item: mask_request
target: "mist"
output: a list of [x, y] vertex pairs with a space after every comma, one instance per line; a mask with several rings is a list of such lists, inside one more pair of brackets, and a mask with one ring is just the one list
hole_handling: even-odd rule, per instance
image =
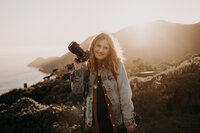
[[0, 51], [0, 60], [1, 64], [0, 71], [1, 75], [0, 76], [0, 93], [6, 92], [10, 89], [15, 88], [23, 88], [23, 84], [27, 82], [28, 86], [43, 80], [43, 78], [46, 74], [43, 73], [38, 71], [38, 68], [33, 68], [27, 67], [28, 64], [34, 60], [39, 57], [43, 57], [46, 58], [52, 56], [60, 56], [65, 53], [66, 50], [58, 47], [37, 47], [33, 48], [27, 47], [14, 47], [10, 48], [1, 48]]

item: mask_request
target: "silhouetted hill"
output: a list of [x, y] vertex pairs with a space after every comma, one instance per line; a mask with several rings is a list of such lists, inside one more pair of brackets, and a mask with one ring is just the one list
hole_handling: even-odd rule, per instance
[[[38, 58], [34, 60], [34, 61], [27, 65], [30, 67], [36, 67], [41, 68], [39, 70], [43, 72], [44, 72], [48, 73], [52, 71], [52, 67], [53, 69], [58, 67], [59, 61], [59, 57], [50, 57], [46, 59], [41, 57]], [[43, 69], [45, 68], [41, 66], [45, 66], [48, 65], [50, 67]], [[53, 62], [55, 63], [50, 63]]]
[[[49, 58], [47, 59], [42, 60], [42, 63], [41, 60], [40, 62], [41, 58], [37, 59], [29, 64], [28, 66], [31, 67], [39, 67], [41, 72], [50, 73], [51, 73], [53, 69], [57, 69], [55, 68], [61, 69], [68, 64], [71, 64], [73, 60], [74, 56], [71, 52], [69, 52], [64, 55], [60, 57]], [[81, 47], [86, 50], [87, 49], [90, 42], [92, 38], [93, 37], [88, 37], [85, 41], [81, 43]]]
[[[135, 111], [142, 117], [139, 127], [136, 129], [135, 133], [173, 133], [177, 132], [186, 133], [199, 133], [200, 131], [200, 76], [200, 55], [195, 55], [191, 56], [188, 56], [181, 61], [174, 63], [170, 65], [166, 64], [168, 66], [166, 70], [162, 71], [151, 76], [141, 77], [130, 77], [130, 84], [132, 88]], [[82, 95], [75, 95], [71, 92], [69, 76], [70, 73], [66, 73], [63, 77], [60, 77], [35, 84], [28, 88], [24, 89], [14, 89], [0, 96], [0, 131], [8, 133], [28, 133], [26, 132], [39, 133], [47, 132], [52, 133], [64, 133], [68, 132], [77, 133], [85, 133], [88, 131], [84, 130], [83, 113], [81, 110], [82, 104]]]
[[[116, 37], [121, 47], [122, 47], [125, 58], [125, 63], [126, 67], [131, 66], [133, 61], [139, 58], [151, 64], [163, 62], [169, 62], [175, 59], [180, 59], [187, 54], [195, 54], [200, 53], [200, 37], [199, 39], [200, 31], [200, 23], [186, 25], [186, 24], [169, 23], [169, 22], [159, 20], [148, 23], [142, 27], [131, 26], [124, 28], [113, 34], [114, 37]], [[72, 53], [67, 53], [56, 60], [40, 65], [41, 70], [44, 72], [48, 72], [50, 73], [53, 69], [61, 67], [64, 65], [72, 63], [73, 57]], [[87, 49], [92, 38], [93, 37], [88, 37], [85, 41], [80, 44], [85, 49]]]
[[[153, 63], [165, 62], [169, 62], [177, 58], [180, 58], [186, 54], [190, 54], [199, 53], [200, 51], [200, 40], [198, 36], [200, 35], [200, 23], [187, 25], [181, 24], [171, 23], [164, 21], [153, 21], [155, 22], [148, 23], [142, 27], [139, 28], [135, 26], [131, 26], [123, 29], [115, 33], [114, 34], [114, 35], [119, 41], [124, 51], [125, 51], [124, 54], [127, 60], [135, 59], [140, 58], [148, 62]], [[127, 63], [130, 64], [129, 60]]]

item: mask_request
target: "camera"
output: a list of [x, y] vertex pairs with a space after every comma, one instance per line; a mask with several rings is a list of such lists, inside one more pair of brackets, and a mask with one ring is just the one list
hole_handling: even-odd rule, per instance
[[77, 55], [78, 58], [76, 58], [76, 61], [80, 63], [83, 62], [87, 61], [90, 55], [90, 52], [88, 50], [84, 51], [80, 46], [80, 44], [76, 43], [78, 42], [72, 41], [69, 45], [68, 47], [69, 51], [76, 55]]

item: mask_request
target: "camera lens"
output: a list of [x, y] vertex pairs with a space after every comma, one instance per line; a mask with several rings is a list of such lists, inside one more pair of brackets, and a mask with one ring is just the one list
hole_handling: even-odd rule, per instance
[[83, 57], [85, 55], [85, 51], [84, 53], [83, 49], [81, 49], [79, 44], [74, 41], [73, 42], [72, 41], [68, 47], [69, 50], [74, 54], [80, 57]]

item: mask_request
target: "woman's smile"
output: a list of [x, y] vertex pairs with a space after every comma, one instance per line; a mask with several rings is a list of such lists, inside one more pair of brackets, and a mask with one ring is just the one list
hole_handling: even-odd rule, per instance
[[108, 55], [109, 51], [109, 45], [107, 41], [108, 40], [100, 40], [99, 42], [98, 40], [94, 47], [94, 54], [97, 60], [101, 60], [105, 59]]
[[102, 53], [98, 53], [98, 52], [96, 53], [100, 56], [101, 56], [105, 55]]
[[[102, 33], [97, 35], [90, 44], [90, 48], [89, 49], [91, 54], [88, 60], [85, 64], [79, 64], [76, 62], [74, 63], [75, 67], [72, 78], [71, 83], [72, 92], [76, 94], [82, 93], [86, 99], [85, 108], [84, 115], [85, 113], [85, 127], [93, 133], [102, 133], [106, 132], [111, 133], [123, 133], [133, 131], [136, 126], [138, 126], [134, 122], [134, 108], [132, 100], [132, 92], [124, 66], [120, 59], [119, 55], [120, 51], [120, 47], [114, 47], [119, 44], [113, 40], [115, 39], [110, 35], [106, 33]], [[91, 85], [84, 85], [88, 83]], [[87, 94], [84, 93], [86, 89]], [[93, 82], [87, 82], [91, 80]], [[78, 71], [81, 70], [81, 73]], [[96, 72], [96, 74], [93, 73]]]

